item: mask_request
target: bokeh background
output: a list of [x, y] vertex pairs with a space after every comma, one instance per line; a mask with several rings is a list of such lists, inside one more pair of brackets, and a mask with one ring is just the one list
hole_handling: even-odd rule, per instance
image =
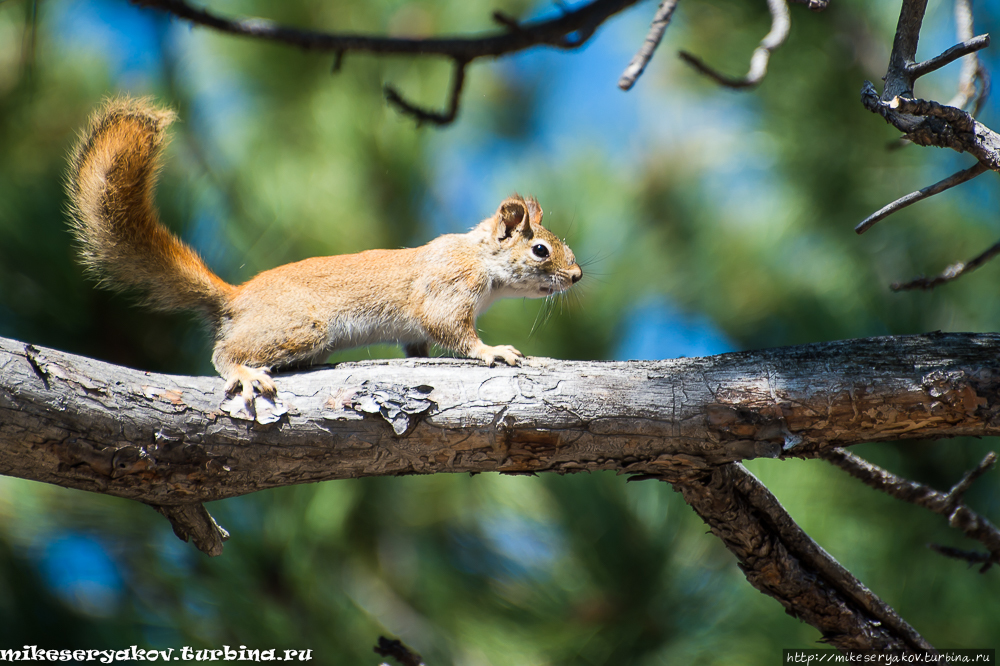
[[[108, 94], [151, 95], [180, 112], [157, 197], [165, 220], [229, 282], [308, 256], [412, 245], [473, 226], [514, 190], [539, 197], [550, 229], [567, 239], [584, 265], [586, 279], [564, 300], [500, 302], [479, 321], [486, 343], [511, 343], [529, 354], [574, 359], [655, 359], [875, 335], [999, 329], [998, 261], [932, 293], [892, 293], [886, 285], [972, 257], [1000, 237], [995, 173], [894, 215], [860, 238], [851, 229], [887, 202], [973, 164], [969, 157], [937, 149], [891, 148], [898, 134], [859, 104], [861, 82], [884, 75], [899, 0], [835, 0], [823, 14], [792, 6], [793, 30], [758, 90], [725, 91], [689, 70], [675, 55], [683, 47], [733, 75], [745, 72], [750, 52], [770, 25], [765, 3], [747, 0], [699, 0], [682, 3], [653, 63], [631, 93], [619, 92], [615, 82], [644, 37], [656, 4], [648, 1], [610, 20], [584, 48], [569, 53], [543, 48], [471, 66], [458, 121], [449, 129], [419, 128], [384, 103], [382, 87], [389, 82], [419, 104], [443, 106], [451, 73], [448, 62], [347, 54], [340, 74], [331, 74], [332, 58], [198, 29], [120, 0], [1, 0], [0, 5], [0, 335], [153, 371], [211, 375], [209, 337], [191, 317], [146, 312], [86, 281], [72, 255], [62, 187], [67, 153], [91, 110]], [[782, 648], [817, 646], [818, 634], [746, 584], [732, 557], [666, 484], [635, 483], [610, 474], [529, 477], [447, 475], [343, 481], [274, 490], [210, 505], [209, 509], [233, 534], [221, 558], [208, 558], [174, 537], [167, 522], [144, 505], [0, 476], [0, 648], [238, 647], [312, 649], [319, 664], [374, 664], [377, 635], [399, 636], [430, 664], [775, 664]], [[761, 460], [748, 463], [813, 537], [938, 647], [1000, 647], [1000, 570], [984, 574], [926, 549], [928, 541], [974, 549], [938, 517], [878, 494], [821, 462]], [[471, 33], [490, 29], [493, 8], [527, 19], [560, 11], [553, 2], [436, 0], [212, 0], [211, 9], [317, 29], [403, 35]], [[865, 445], [855, 450], [896, 472], [945, 490], [997, 443], [993, 439]], [[925, 58], [955, 43], [951, 4], [931, 0], [920, 47]], [[1000, 522], [1000, 494], [994, 470], [967, 495], [972, 507]], [[958, 63], [918, 82], [917, 95], [945, 101], [953, 96]], [[1000, 27], [1000, 1], [976, 2], [977, 33]], [[400, 355], [390, 346], [338, 355], [337, 360]], [[1000, 129], [997, 105], [990, 100], [979, 118]], [[991, 72], [999, 72], [996, 46], [984, 53]]]

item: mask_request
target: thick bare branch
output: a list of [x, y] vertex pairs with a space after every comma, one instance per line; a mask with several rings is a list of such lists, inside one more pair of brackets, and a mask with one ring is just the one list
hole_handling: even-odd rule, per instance
[[976, 269], [1000, 253], [1000, 240], [982, 253], [966, 263], [959, 262], [950, 266], [937, 276], [931, 278], [919, 277], [905, 283], [894, 283], [889, 287], [894, 291], [901, 291], [918, 289], [928, 290], [954, 280]]
[[125, 369], [0, 338], [0, 473], [139, 500], [157, 506], [189, 505], [297, 483], [400, 473], [580, 471], [606, 469], [679, 478], [717, 465], [754, 457], [813, 456], [826, 449], [867, 441], [1000, 434], [1000, 335], [950, 334], [850, 341], [662, 362], [590, 363], [532, 359], [522, 368], [487, 368], [469, 360], [415, 359], [340, 365], [333, 369], [278, 375], [279, 395], [289, 412], [269, 426], [238, 420], [219, 410], [223, 383], [217, 378], [180, 378]]
[[679, 56], [699, 71], [724, 86], [734, 88], [746, 88], [758, 85], [766, 74], [769, 60], [771, 53], [783, 44], [790, 32], [790, 15], [787, 0], [768, 0], [768, 7], [773, 19], [771, 28], [751, 57], [749, 71], [743, 78], [732, 78], [722, 74], [709, 66], [696, 56], [690, 53], [682, 51]]
[[855, 229], [856, 233], [860, 234], [865, 232], [882, 219], [912, 204], [968, 181], [986, 172], [988, 168], [980, 163], [978, 163], [968, 169], [959, 172], [934, 184], [900, 198], [884, 207], [861, 222]]
[[[962, 501], [962, 496], [974, 480], [987, 471], [996, 462], [996, 455], [992, 452], [947, 493], [942, 493], [922, 484], [895, 475], [843, 449], [839, 448], [822, 453], [822, 457], [874, 488], [901, 500], [915, 504], [947, 518], [951, 526], [960, 529], [970, 538], [980, 541], [989, 551], [993, 562], [1000, 563], [1000, 531], [987, 520], [966, 507]], [[970, 408], [978, 407], [970, 403]]]
[[886, 102], [897, 96], [912, 97], [914, 79], [909, 69], [915, 62], [920, 30], [926, 9], [927, 0], [903, 0], [888, 67], [882, 99]]
[[643, 44], [628, 65], [619, 80], [618, 85], [620, 89], [627, 91], [631, 89], [638, 78], [644, 71], [649, 61], [656, 50], [671, 20], [679, 0], [662, 0], [658, 8]]
[[702, 478], [675, 482], [674, 486], [737, 558], [749, 582], [761, 591], [777, 599], [788, 613], [821, 630], [825, 641], [840, 649], [889, 649], [909, 652], [933, 649], [918, 633], [801, 530], [770, 491], [739, 463], [715, 468]]

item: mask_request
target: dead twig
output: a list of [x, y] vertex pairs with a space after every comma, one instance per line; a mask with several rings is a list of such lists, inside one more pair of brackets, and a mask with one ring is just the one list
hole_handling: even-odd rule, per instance
[[[862, 89], [861, 100], [866, 109], [880, 115], [903, 134], [902, 138], [917, 145], [949, 148], [972, 155], [979, 164], [896, 200], [862, 221], [855, 230], [860, 234], [882, 219], [907, 206], [979, 176], [987, 170], [1000, 171], [1000, 135], [975, 119], [989, 88], [989, 77], [975, 54], [990, 44], [989, 34], [975, 36], [970, 0], [956, 0], [955, 14], [959, 43], [936, 56], [918, 63], [915, 57], [927, 0], [903, 0], [882, 93], [878, 94], [871, 82], [866, 81]], [[914, 98], [913, 87], [918, 78], [966, 56], [959, 82], [959, 93], [947, 104]], [[895, 291], [914, 289], [929, 289], [955, 279], [979, 266], [1000, 252], [999, 243], [967, 263], [956, 263], [934, 278], [921, 277], [905, 283], [895, 283], [890, 287]], [[963, 110], [974, 98], [973, 114]], [[979, 95], [976, 94], [976, 81], [980, 82]]]
[[968, 181], [990, 170], [980, 162], [967, 169], [959, 172], [932, 185], [906, 195], [887, 205], [861, 222], [855, 229], [856, 233], [861, 234], [868, 230], [875, 224], [889, 215], [912, 204]]
[[[947, 105], [965, 109], [973, 99], [973, 115], [977, 115], [989, 92], [989, 77], [977, 54], [971, 54], [962, 61], [962, 67], [960, 72], [957, 92]], [[964, 43], [974, 39], [974, 27], [971, 0], [955, 0], [954, 10], [957, 38]], [[977, 94], [976, 81], [980, 84]]]
[[439, 112], [423, 108], [406, 101], [394, 87], [386, 85], [384, 89], [387, 101], [401, 112], [414, 118], [419, 126], [425, 122], [430, 122], [439, 126], [446, 125], [454, 121], [457, 116], [461, 92], [464, 85], [466, 70], [468, 62], [456, 58], [454, 65], [454, 71], [447, 110], [443, 112]]
[[969, 39], [951, 47], [937, 56], [921, 62], [907, 65], [907, 69], [914, 80], [939, 69], [964, 56], [972, 54], [990, 45], [990, 39], [988, 34], [984, 34]]
[[932, 543], [928, 543], [927, 547], [944, 556], [962, 560], [966, 562], [971, 566], [974, 564], [981, 564], [980, 573], [985, 573], [994, 563], [992, 556], [988, 553], [984, 553], [976, 551], [970, 551]]
[[722, 74], [709, 66], [696, 56], [688, 52], [683, 51], [678, 54], [682, 59], [703, 74], [713, 79], [721, 85], [737, 89], [753, 87], [759, 84], [766, 74], [769, 60], [771, 53], [783, 44], [790, 32], [790, 14], [786, 0], [768, 0], [768, 7], [772, 17], [772, 24], [771, 29], [752, 54], [748, 74], [741, 78], [733, 78]]
[[644, 71], [648, 63], [661, 41], [666, 29], [669, 25], [679, 0], [662, 0], [652, 22], [643, 44], [625, 69], [618, 82], [618, 87], [625, 91], [629, 91]]
[[941, 273], [933, 278], [919, 277], [905, 283], [893, 283], [890, 287], [894, 292], [918, 289], [925, 290], [932, 289], [942, 284], [955, 280], [963, 275], [976, 269], [1000, 253], [1000, 240], [985, 251], [968, 262], [958, 262], [948, 267]]
[[1000, 562], [1000, 531], [994, 525], [965, 506], [962, 499], [971, 484], [995, 464], [997, 457], [992, 451], [945, 494], [924, 485], [895, 475], [842, 448], [836, 448], [820, 454], [822, 458], [842, 469], [871, 487], [884, 492], [895, 498], [915, 504], [947, 518], [950, 526], [962, 530], [969, 538], [979, 541], [988, 549], [990, 562]]
[[383, 657], [389, 657], [394, 659], [404, 666], [423, 666], [422, 657], [413, 651], [397, 639], [389, 639], [379, 635], [377, 644], [372, 650], [377, 654]]

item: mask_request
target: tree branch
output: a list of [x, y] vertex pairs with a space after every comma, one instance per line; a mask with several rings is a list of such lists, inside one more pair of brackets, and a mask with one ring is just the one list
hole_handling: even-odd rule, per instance
[[601, 363], [527, 359], [523, 367], [488, 368], [476, 362], [456, 359], [417, 359], [341, 364], [334, 368], [277, 375], [279, 397], [288, 411], [270, 425], [235, 418], [220, 410], [222, 380], [214, 377], [175, 377], [142, 372], [0, 338], [0, 474], [139, 500], [169, 516], [178, 533], [209, 553], [217, 553], [224, 535], [199, 504], [279, 486], [361, 476], [489, 471], [519, 473], [615, 470], [639, 478], [655, 477], [671, 482], [739, 558], [750, 582], [821, 631], [837, 647], [923, 649], [922, 639], [799, 530], [770, 495], [734, 461], [757, 457], [815, 457], [830, 449], [860, 442], [1000, 434], [1000, 334], [935, 334], [837, 342], [660, 362]]
[[425, 666], [421, 656], [415, 653], [398, 639], [389, 639], [383, 636], [379, 636], [377, 644], [373, 649], [375, 653], [383, 657], [390, 657], [396, 660], [403, 666]]
[[230, 34], [286, 44], [310, 51], [329, 52], [363, 52], [381, 55], [436, 55], [470, 62], [478, 58], [502, 56], [539, 45], [573, 49], [581, 44], [567, 38], [575, 33], [590, 34], [607, 19], [637, 2], [639, 0], [595, 0], [559, 14], [555, 17], [521, 24], [515, 30], [509, 26], [501, 31], [476, 37], [408, 38], [376, 36], [352, 33], [332, 33], [282, 26], [266, 19], [254, 18], [230, 19], [190, 5], [186, 0], [129, 0], [134, 5], [159, 9], [196, 24]]
[[[904, 134], [906, 138], [920, 145], [931, 145], [951, 148], [960, 152], [968, 152], [991, 169], [1000, 171], [1000, 136], [959, 109], [937, 103], [914, 99], [913, 86], [916, 78], [961, 56], [973, 52], [989, 44], [989, 36], [985, 35], [969, 39], [938, 56], [919, 64], [914, 61], [921, 26], [927, 0], [903, 0], [901, 11], [882, 94], [878, 95], [869, 81], [862, 89], [862, 102], [866, 108], [881, 115]], [[971, 32], [971, 24], [966, 29]]]
[[466, 69], [469, 62], [455, 59], [454, 71], [447, 110], [443, 112], [428, 110], [414, 105], [405, 100], [393, 86], [386, 85], [384, 89], [387, 101], [401, 112], [416, 119], [418, 126], [425, 122], [430, 122], [440, 126], [449, 124], [454, 121], [457, 116], [461, 92], [464, 85]]
[[456, 116], [466, 66], [477, 58], [498, 57], [541, 45], [564, 49], [574, 49], [584, 44], [607, 19], [637, 2], [639, 0], [593, 0], [575, 8], [562, 11], [557, 17], [522, 23], [495, 11], [492, 18], [504, 27], [501, 31], [474, 37], [409, 38], [376, 36], [350, 33], [331, 33], [288, 27], [260, 18], [227, 18], [204, 9], [194, 7], [185, 0], [129, 0], [134, 5], [159, 9], [186, 21], [225, 33], [295, 46], [307, 51], [330, 52], [336, 54], [332, 71], [338, 71], [346, 52], [362, 52], [380, 55], [432, 55], [449, 57], [455, 64], [456, 69], [447, 111], [441, 113], [420, 108], [404, 100], [394, 88], [386, 86], [386, 99], [402, 112], [414, 117], [419, 122], [430, 122], [440, 125], [451, 123]]
[[989, 453], [980, 464], [972, 470], [947, 493], [942, 493], [922, 484], [899, 477], [843, 449], [837, 448], [823, 453], [822, 457], [871, 487], [884, 492], [895, 498], [915, 504], [947, 518], [951, 526], [962, 530], [968, 537], [981, 542], [990, 551], [990, 562], [1000, 563], [1000, 531], [992, 523], [966, 507], [962, 501], [963, 496], [973, 482], [996, 463], [996, 453]]
[[629, 91], [644, 71], [649, 61], [656, 50], [671, 20], [679, 0], [662, 0], [655, 15], [648, 33], [643, 44], [625, 69], [618, 82], [618, 87], [625, 91]]
[[0, 473], [128, 498], [159, 506], [190, 505], [298, 483], [365, 476], [450, 472], [565, 472], [606, 469], [679, 478], [718, 465], [755, 457], [813, 457], [823, 450], [868, 441], [1000, 434], [1000, 334], [939, 334], [840, 342], [658, 362], [602, 363], [531, 359], [521, 368], [488, 368], [470, 360], [422, 359], [340, 364], [335, 368], [278, 375], [279, 395], [289, 412], [270, 425], [240, 420], [221, 411], [222, 381], [214, 377], [176, 377], [142, 372], [0, 338]]
[[683, 51], [679, 53], [680, 57], [700, 72], [724, 86], [734, 88], [746, 88], [756, 86], [764, 78], [771, 53], [783, 44], [790, 32], [790, 14], [786, 0], [768, 0], [768, 7], [773, 19], [771, 28], [751, 57], [749, 71], [743, 78], [732, 78], [722, 74], [709, 66], [696, 56], [690, 53]]
[[[972, 115], [977, 116], [989, 93], [989, 78], [985, 68], [977, 55], [972, 55], [963, 60], [956, 94], [947, 105], [965, 109], [970, 102], [974, 100]], [[954, 0], [954, 10], [957, 38], [964, 43], [974, 38], [974, 22], [971, 4], [971, 0]], [[977, 79], [981, 83], [977, 94], [976, 83]]]
[[857, 649], [901, 650], [908, 652], [934, 649], [918, 633], [801, 530], [770, 491], [739, 463], [715, 468], [703, 478], [674, 483], [675, 488], [735, 555], [748, 580], [755, 588], [777, 599], [789, 614], [819, 629], [825, 641], [842, 650]]
[[1000, 240], [985, 251], [968, 262], [959, 262], [948, 267], [940, 274], [932, 278], [919, 277], [905, 283], [894, 283], [889, 287], [894, 291], [901, 291], [918, 289], [929, 290], [941, 285], [959, 278], [963, 275], [976, 269], [1000, 253]]
[[947, 65], [964, 56], [974, 53], [990, 45], [990, 39], [988, 34], [983, 34], [953, 46], [937, 56], [922, 62], [912, 64], [907, 66], [908, 73], [914, 80]]
[[951, 176], [936, 183], [904, 196], [889, 204], [867, 218], [855, 227], [856, 233], [861, 234], [868, 230], [875, 224], [889, 215], [917, 202], [968, 181], [990, 170], [980, 162], [967, 169], [956, 173]]
[[[856, 227], [856, 233], [862, 233], [883, 218], [911, 204], [977, 177], [987, 170], [1000, 171], [1000, 136], [962, 109], [975, 95], [975, 79], [982, 81], [982, 89], [974, 107], [977, 113], [988, 89], [988, 78], [975, 53], [989, 45], [989, 35], [973, 36], [974, 28], [969, 0], [956, 0], [956, 20], [958, 35], [962, 42], [940, 54], [920, 63], [914, 62], [921, 27], [926, 7], [926, 0], [903, 0], [883, 91], [880, 97], [871, 82], [866, 81], [862, 89], [861, 100], [866, 109], [878, 114], [903, 133], [903, 138], [918, 145], [950, 148], [959, 152], [967, 152], [977, 159], [978, 164], [937, 183], [898, 199], [867, 218]], [[914, 99], [913, 86], [916, 79], [966, 55], [973, 55], [962, 69], [958, 95], [947, 105], [930, 100]], [[998, 243], [969, 262], [955, 264], [934, 279], [918, 278], [906, 283], [895, 283], [890, 287], [895, 291], [920, 288], [929, 289], [957, 278], [980, 265], [1000, 252]]]

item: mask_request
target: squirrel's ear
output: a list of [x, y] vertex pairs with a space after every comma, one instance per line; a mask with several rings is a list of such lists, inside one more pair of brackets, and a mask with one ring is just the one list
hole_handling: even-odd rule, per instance
[[497, 211], [495, 217], [497, 221], [496, 229], [498, 240], [502, 240], [510, 237], [515, 229], [522, 223], [530, 235], [530, 224], [528, 212], [525, 202], [520, 196], [514, 195], [503, 201]]
[[542, 225], [542, 220], [543, 212], [537, 200], [533, 197], [530, 197], [524, 200], [529, 214], [531, 224]]

